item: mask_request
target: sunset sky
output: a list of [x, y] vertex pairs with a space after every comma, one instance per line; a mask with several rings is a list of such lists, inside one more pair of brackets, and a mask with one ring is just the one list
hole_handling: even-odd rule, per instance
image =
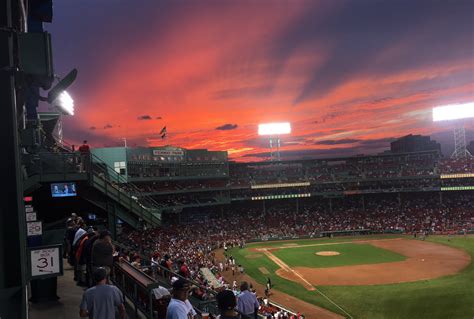
[[[257, 135], [257, 124], [275, 121], [292, 122], [293, 134], [283, 137], [283, 157], [365, 154], [377, 153], [387, 148], [389, 141], [406, 134], [429, 134], [451, 131], [451, 123], [431, 123], [431, 110], [433, 106], [474, 101], [474, 2], [470, 0], [436, 1], [316, 0], [186, 0], [63, 0], [54, 2], [54, 21], [45, 27], [52, 33], [56, 74], [64, 75], [75, 66], [79, 71], [78, 79], [69, 90], [75, 101], [76, 116], [64, 120], [64, 138], [76, 144], [86, 138], [93, 147], [124, 145], [121, 138], [127, 138], [129, 146], [157, 146], [166, 145], [228, 151], [230, 157], [240, 160], [265, 159], [268, 142]], [[168, 137], [162, 140], [158, 134], [163, 126], [167, 127]], [[466, 122], [466, 129], [474, 129], [473, 120]]]

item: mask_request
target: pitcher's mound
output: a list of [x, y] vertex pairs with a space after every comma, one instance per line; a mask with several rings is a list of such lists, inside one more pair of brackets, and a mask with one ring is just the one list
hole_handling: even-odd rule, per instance
[[335, 251], [319, 251], [321, 252], [317, 252], [316, 255], [323, 256], [333, 256], [340, 255], [340, 253]]

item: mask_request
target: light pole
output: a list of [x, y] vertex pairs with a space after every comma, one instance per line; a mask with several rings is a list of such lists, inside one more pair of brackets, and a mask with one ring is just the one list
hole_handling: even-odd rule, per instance
[[465, 121], [470, 118], [474, 118], [474, 102], [469, 103], [461, 104], [455, 104], [451, 105], [441, 106], [433, 108], [433, 122], [444, 121], [456, 121], [454, 129], [454, 143], [455, 149], [451, 157], [456, 159], [463, 158], [468, 158], [473, 157], [467, 149], [466, 144], [464, 122]]
[[[258, 124], [258, 134], [261, 136], [269, 136], [270, 153], [270, 157], [271, 161], [281, 161], [280, 151], [281, 143], [280, 135], [285, 135], [291, 133], [291, 125], [287, 122], [282, 123], [276, 123]], [[276, 152], [272, 151], [275, 146], [276, 148]]]

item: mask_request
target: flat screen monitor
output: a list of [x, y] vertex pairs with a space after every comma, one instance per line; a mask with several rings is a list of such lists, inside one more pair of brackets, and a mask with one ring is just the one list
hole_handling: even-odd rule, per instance
[[52, 183], [51, 185], [51, 189], [52, 197], [66, 197], [75, 196], [77, 195], [76, 190], [76, 186], [75, 182], [67, 182], [65, 183]]

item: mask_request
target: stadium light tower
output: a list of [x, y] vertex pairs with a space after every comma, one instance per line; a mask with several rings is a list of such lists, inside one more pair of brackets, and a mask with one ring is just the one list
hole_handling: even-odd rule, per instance
[[[258, 124], [258, 134], [261, 136], [269, 136], [270, 154], [271, 161], [275, 160], [280, 161], [281, 157], [280, 156], [280, 148], [281, 144], [280, 135], [285, 135], [291, 133], [291, 125], [287, 122], [282, 123], [276, 123]], [[273, 149], [276, 145], [276, 151], [274, 154]]]
[[461, 104], [455, 104], [451, 105], [441, 106], [433, 108], [433, 122], [442, 121], [449, 121], [458, 120], [454, 129], [454, 135], [455, 149], [451, 157], [454, 158], [464, 158], [473, 157], [470, 153], [466, 148], [466, 142], [464, 124], [464, 120], [470, 118], [474, 118], [474, 102], [469, 103]]

